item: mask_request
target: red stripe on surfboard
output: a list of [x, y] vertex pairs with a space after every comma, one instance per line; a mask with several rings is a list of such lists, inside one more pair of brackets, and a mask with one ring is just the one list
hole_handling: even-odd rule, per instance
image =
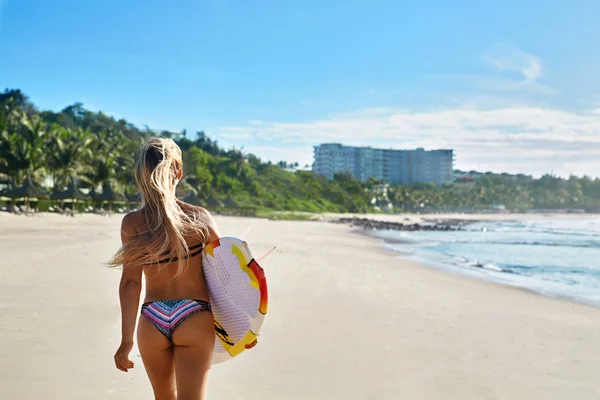
[[256, 277], [258, 281], [260, 293], [260, 297], [259, 310], [262, 314], [266, 314], [268, 307], [268, 294], [267, 283], [264, 271], [256, 261], [253, 258], [248, 265], [249, 269], [253, 272]]
[[256, 346], [258, 342], [258, 341], [256, 338], [254, 341], [246, 345], [245, 346], [246, 349], [250, 349]]

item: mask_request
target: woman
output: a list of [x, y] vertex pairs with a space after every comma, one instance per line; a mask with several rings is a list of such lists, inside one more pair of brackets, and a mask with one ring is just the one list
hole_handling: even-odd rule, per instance
[[140, 210], [128, 214], [123, 218], [121, 230], [122, 246], [111, 261], [112, 266], [124, 265], [119, 290], [122, 318], [122, 341], [114, 357], [117, 368], [126, 372], [135, 365], [129, 358], [132, 347], [141, 290], [143, 273], [146, 283], [146, 292], [139, 319], [137, 338], [142, 359], [157, 400], [186, 399], [205, 399], [207, 374], [210, 368], [215, 338], [214, 324], [207, 291], [202, 273], [201, 254], [203, 246], [219, 237], [214, 220], [206, 210], [179, 201], [175, 194], [176, 185], [182, 176], [182, 160], [180, 148], [171, 139], [151, 138], [142, 146], [135, 172], [135, 177], [144, 203]]

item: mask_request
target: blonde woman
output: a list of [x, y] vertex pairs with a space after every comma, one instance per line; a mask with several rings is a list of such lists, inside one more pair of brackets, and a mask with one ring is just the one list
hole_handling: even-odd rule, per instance
[[[142, 198], [143, 205], [140, 210], [128, 214], [123, 218], [121, 230], [122, 246], [111, 261], [112, 266], [123, 266], [119, 290], [122, 319], [122, 341], [114, 357], [116, 368], [126, 372], [135, 365], [128, 357], [132, 349], [137, 316], [140, 312], [137, 334], [138, 347], [157, 400], [185, 399], [196, 400], [205, 398], [207, 375], [210, 368], [215, 336], [213, 317], [202, 272], [201, 253], [204, 246], [219, 237], [214, 220], [206, 210], [179, 201], [175, 194], [175, 188], [182, 175], [182, 157], [180, 148], [171, 139], [151, 138], [142, 146], [135, 172], [135, 176]], [[142, 285], [142, 274], [145, 278], [146, 287], [143, 306], [138, 310]]]

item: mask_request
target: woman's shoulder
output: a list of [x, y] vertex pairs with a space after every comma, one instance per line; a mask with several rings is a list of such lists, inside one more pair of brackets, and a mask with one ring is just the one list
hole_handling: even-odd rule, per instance
[[209, 211], [202, 207], [183, 202], [184, 201], [178, 201], [181, 208], [186, 213], [198, 215], [202, 217], [205, 217], [210, 215]]
[[216, 223], [209, 211], [202, 207], [189, 204], [188, 203], [180, 202], [180, 206], [184, 212], [194, 214], [199, 217], [200, 221], [205, 224], [208, 231], [208, 241], [212, 241], [219, 238], [220, 236]]
[[142, 220], [141, 210], [134, 210], [124, 215], [122, 220], [122, 224], [126, 226], [134, 226]]
[[128, 213], [123, 216], [121, 224], [121, 230], [130, 233], [134, 233], [138, 230], [136, 228], [141, 224], [143, 220], [142, 215], [140, 210], [136, 210]]
[[138, 231], [137, 227], [140, 225], [142, 220], [140, 211], [136, 210], [128, 213], [123, 217], [121, 224], [121, 234], [122, 242], [124, 243], [130, 239], [133, 236], [137, 235]]

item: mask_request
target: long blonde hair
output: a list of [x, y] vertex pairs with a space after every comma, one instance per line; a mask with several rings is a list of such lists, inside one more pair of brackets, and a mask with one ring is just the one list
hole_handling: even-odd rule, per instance
[[141, 194], [142, 202], [141, 212], [145, 223], [142, 231], [129, 239], [114, 256], [109, 265], [115, 267], [121, 265], [145, 265], [156, 264], [162, 260], [178, 261], [177, 277], [188, 263], [189, 248], [185, 238], [191, 236], [199, 237], [205, 245], [208, 236], [206, 226], [197, 214], [183, 211], [177, 202], [175, 187], [178, 181], [183, 166], [181, 149], [173, 140], [159, 137], [151, 137], [142, 145], [135, 170], [135, 178]]

